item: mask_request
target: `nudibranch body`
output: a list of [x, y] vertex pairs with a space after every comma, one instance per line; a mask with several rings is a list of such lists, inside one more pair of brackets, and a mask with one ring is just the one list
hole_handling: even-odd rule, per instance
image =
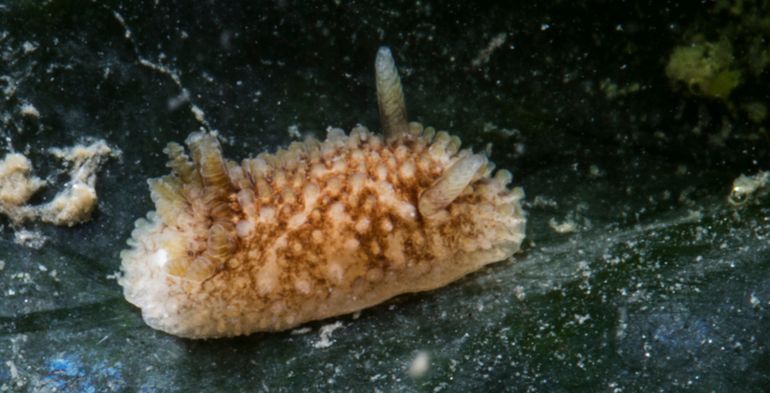
[[280, 331], [311, 321], [354, 312], [377, 304], [402, 293], [430, 290], [447, 284], [487, 264], [506, 259], [518, 250], [524, 237], [525, 217], [520, 204], [524, 192], [519, 188], [508, 189], [512, 174], [501, 169], [492, 176], [493, 166], [483, 155], [460, 149], [460, 139], [416, 123], [408, 123], [399, 77], [389, 49], [381, 48], [375, 62], [378, 100], [384, 137], [357, 125], [349, 134], [331, 127], [324, 142], [308, 139], [271, 154], [264, 153], [238, 163], [224, 159], [216, 135], [195, 132], [186, 140], [190, 158], [179, 144], [171, 143], [166, 149], [172, 174], [148, 181], [157, 210], [138, 220], [127, 250], [122, 253], [122, 274], [118, 280], [128, 301], [141, 308], [144, 320], [152, 327], [181, 337], [202, 338], [242, 335], [257, 331]]

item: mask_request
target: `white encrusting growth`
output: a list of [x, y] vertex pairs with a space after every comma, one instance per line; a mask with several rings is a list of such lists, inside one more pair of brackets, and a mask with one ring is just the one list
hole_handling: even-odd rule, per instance
[[27, 157], [19, 153], [11, 153], [6, 155], [0, 163], [0, 213], [9, 217], [13, 222], [22, 222], [27, 219], [31, 212], [26, 211], [29, 209], [25, 204], [46, 182], [32, 175], [32, 163]]
[[92, 212], [96, 206], [97, 200], [95, 185], [97, 171], [108, 158], [117, 156], [120, 152], [115, 152], [102, 139], [87, 146], [77, 145], [66, 148], [53, 148], [49, 150], [52, 154], [70, 165], [69, 173], [70, 179], [63, 190], [56, 195], [53, 200], [39, 207], [39, 216], [42, 221], [49, 222], [54, 224], [71, 226], [89, 219]]
[[376, 67], [389, 94], [397, 90], [401, 98], [380, 100], [383, 126], [389, 133], [387, 140], [358, 125], [346, 135], [341, 129], [329, 128], [324, 142], [309, 138], [272, 154], [265, 153], [238, 163], [224, 159], [216, 135], [198, 132], [187, 138], [189, 157], [181, 146], [171, 143], [165, 150], [173, 173], [149, 182], [157, 211], [138, 221], [129, 243], [131, 248], [123, 252], [120, 282], [127, 300], [140, 307], [148, 325], [178, 336], [197, 338], [232, 336], [254, 332], [290, 329], [305, 322], [353, 312], [375, 305], [399, 294], [433, 289], [447, 284], [490, 263], [506, 259], [518, 250], [524, 237], [525, 218], [520, 203], [524, 193], [519, 188], [509, 189], [510, 172], [500, 171], [492, 178], [492, 166], [485, 157], [460, 148], [460, 139], [416, 123], [406, 123], [405, 111], [395, 110], [404, 103], [395, 67], [388, 50], [380, 50]]
[[35, 206], [26, 204], [38, 190], [45, 186], [46, 182], [32, 175], [32, 162], [25, 156], [18, 153], [8, 153], [0, 163], [0, 213], [9, 217], [14, 224], [20, 224], [26, 221], [37, 220], [54, 224], [71, 226], [88, 220], [97, 203], [97, 196], [95, 188], [97, 171], [107, 158], [119, 155], [103, 141], [99, 140], [86, 146], [80, 144], [66, 148], [50, 148], [50, 153], [68, 164], [70, 180], [60, 192], [49, 202]]

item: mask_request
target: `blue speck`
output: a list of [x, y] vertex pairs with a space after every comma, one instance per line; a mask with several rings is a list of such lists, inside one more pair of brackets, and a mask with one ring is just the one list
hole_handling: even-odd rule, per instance
[[80, 356], [63, 354], [52, 359], [48, 363], [47, 374], [42, 380], [43, 386], [59, 392], [95, 393], [100, 392], [120, 391], [124, 389], [126, 385], [122, 375], [122, 363], [109, 364], [104, 361], [99, 361], [93, 364], [82, 364]]

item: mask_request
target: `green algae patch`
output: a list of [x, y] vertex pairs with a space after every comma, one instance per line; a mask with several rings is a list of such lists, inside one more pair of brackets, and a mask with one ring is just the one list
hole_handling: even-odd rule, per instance
[[729, 42], [725, 40], [715, 42], [701, 42], [675, 48], [666, 67], [666, 74], [671, 81], [677, 85], [684, 85], [691, 94], [722, 100], [727, 99], [732, 91], [741, 83], [741, 72], [733, 68], [734, 57], [732, 53], [732, 48]]
[[666, 65], [665, 72], [673, 87], [689, 96], [719, 102], [728, 112], [730, 118], [739, 121], [747, 121], [759, 127], [751, 134], [758, 135], [766, 133], [764, 125], [767, 119], [765, 104], [768, 79], [767, 69], [770, 64], [770, 47], [767, 43], [770, 37], [770, 0], [720, 0], [715, 2], [700, 15], [693, 19], [690, 26], [684, 32], [681, 43], [672, 50]]

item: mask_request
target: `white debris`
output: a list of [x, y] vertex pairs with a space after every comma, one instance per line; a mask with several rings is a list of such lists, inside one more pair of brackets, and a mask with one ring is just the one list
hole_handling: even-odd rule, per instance
[[24, 229], [20, 229], [15, 231], [14, 236], [14, 243], [30, 248], [35, 249], [41, 249], [47, 240], [47, 239], [41, 232]]
[[554, 217], [549, 220], [549, 226], [556, 232], [560, 234], [565, 234], [575, 232], [577, 229], [577, 223], [570, 217], [561, 223], [558, 223]]
[[134, 39], [134, 34], [126, 22], [126, 19], [118, 12], [114, 10], [112, 12], [114, 18], [122, 27], [124, 31], [124, 37], [132, 47], [140, 65], [144, 66], [168, 77], [178, 87], [180, 92], [178, 98], [186, 99], [182, 102], [169, 101], [169, 107], [186, 102], [190, 102], [190, 110], [195, 119], [206, 129], [210, 130], [211, 128], [206, 118], [205, 112], [197, 105], [193, 102], [191, 97], [182, 83], [179, 73], [172, 67], [161, 63], [166, 58], [166, 54], [160, 53], [158, 61], [154, 62], [142, 56], [138, 45]]
[[312, 330], [310, 327], [304, 327], [296, 329], [295, 329], [290, 332], [291, 335], [302, 335], [308, 333]]
[[591, 318], [590, 314], [581, 315], [577, 314], [574, 315], [574, 316], [579, 325], [582, 325]]
[[526, 297], [526, 293], [524, 287], [520, 285], [517, 285], [514, 289], [514, 293], [516, 297], [519, 301], [524, 301]]
[[491, 39], [487, 46], [480, 51], [472, 62], [472, 67], [478, 67], [487, 63], [494, 52], [496, 50], [504, 44], [507, 38], [507, 33], [499, 33]]
[[532, 202], [531, 206], [537, 208], [545, 208], [554, 209], [558, 208], [558, 204], [555, 199], [547, 196], [537, 195]]
[[748, 201], [753, 193], [767, 186], [770, 181], [770, 171], [766, 171], [750, 176], [741, 175], [733, 181], [731, 192], [728, 197], [728, 202], [734, 206], [738, 206], [742, 205]]
[[167, 101], [167, 106], [170, 111], [174, 111], [183, 105], [189, 102], [190, 98], [189, 92], [187, 89], [183, 89], [177, 96], [169, 98], [168, 103]]
[[38, 49], [38, 44], [34, 42], [26, 41], [22, 44], [22, 49], [26, 55], [27, 54], [30, 53]]
[[411, 377], [416, 379], [424, 376], [430, 367], [430, 356], [428, 352], [424, 351], [417, 351], [416, 355], [412, 361], [410, 366], [408, 372]]
[[749, 299], [750, 303], [753, 307], [759, 307], [760, 303], [760, 301], [756, 294], [752, 292]]
[[30, 118], [34, 118], [36, 119], [40, 117], [40, 113], [37, 108], [33, 105], [29, 103], [23, 103], [20, 108], [20, 112], [22, 116]]
[[297, 125], [290, 125], [287, 130], [290, 137], [297, 139], [302, 139], [302, 136]]
[[521, 135], [521, 131], [515, 128], [510, 128], [512, 129], [497, 126], [496, 124], [489, 122], [485, 122], [482, 129], [482, 132], [487, 133], [494, 133], [499, 134], [506, 137], [517, 137]]
[[20, 388], [24, 386], [25, 382], [20, 376], [18, 369], [15, 364], [12, 360], [8, 360], [4, 363], [8, 368], [9, 373], [10, 377], [10, 381], [13, 385], [9, 385], [3, 384], [2, 386], [3, 388], [7, 387], [11, 388], [15, 386], [16, 388]]
[[599, 178], [605, 175], [605, 172], [595, 164], [591, 164], [589, 168], [589, 174], [588, 174], [590, 178]]
[[[59, 225], [71, 226], [89, 219], [91, 213], [96, 206], [97, 198], [95, 189], [96, 173], [107, 157], [117, 157], [120, 151], [113, 151], [104, 141], [100, 140], [86, 146], [80, 144], [66, 148], [53, 148], [48, 151], [65, 162], [69, 167], [70, 180], [62, 191], [56, 194], [53, 200], [45, 204], [34, 206], [27, 204], [28, 200], [47, 183], [32, 174], [32, 164], [26, 156], [18, 153], [8, 153], [0, 163], [0, 214], [6, 215], [16, 224], [35, 219]], [[16, 236], [16, 243], [42, 246], [43, 238], [30, 232], [20, 231]]]
[[338, 321], [334, 323], [322, 326], [320, 330], [319, 341], [313, 344], [315, 348], [326, 348], [330, 347], [333, 343], [331, 336], [333, 332], [343, 326], [342, 322]]
[[47, 183], [32, 174], [32, 162], [25, 156], [18, 153], [8, 153], [0, 162], [0, 213], [9, 217], [15, 223], [19, 223], [35, 215], [25, 203], [42, 187]]
[[207, 123], [206, 120], [204, 111], [199, 107], [198, 106], [193, 104], [192, 106], [191, 104], [191, 110], [194, 116], [197, 121], [203, 124]]
[[18, 379], [19, 375], [18, 370], [16, 367], [14, 362], [10, 360], [8, 360], [7, 362], [6, 360], [6, 365], [9, 369], [9, 372], [12, 380], [14, 380]]
[[97, 203], [97, 197], [95, 187], [96, 173], [101, 166], [108, 157], [115, 157], [119, 155], [119, 151], [114, 151], [101, 139], [87, 146], [79, 144], [68, 148], [53, 148], [49, 150], [53, 155], [67, 162], [70, 167], [69, 173], [70, 179], [65, 188], [56, 195], [53, 200], [39, 207], [39, 217], [43, 221], [59, 225], [65, 225], [70, 226], [88, 220]]

